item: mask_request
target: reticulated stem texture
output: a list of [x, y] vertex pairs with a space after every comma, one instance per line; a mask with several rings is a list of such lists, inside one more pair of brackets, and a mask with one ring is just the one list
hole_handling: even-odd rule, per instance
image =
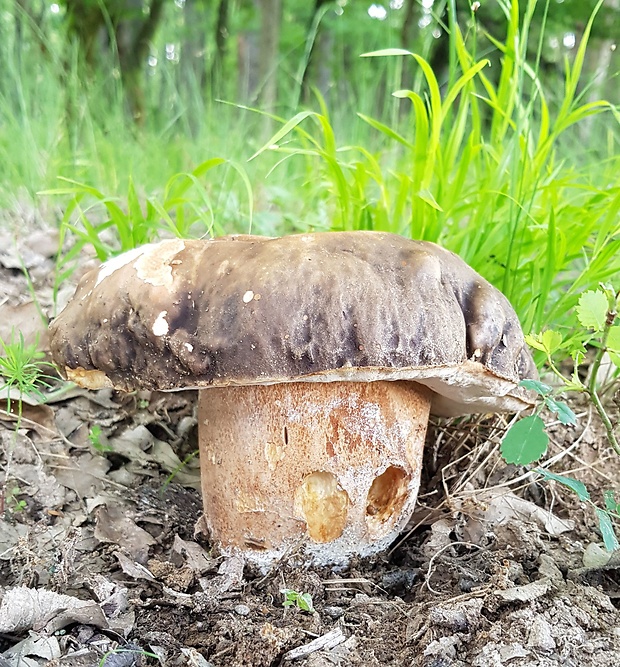
[[200, 392], [199, 431], [205, 518], [213, 540], [225, 550], [240, 550], [256, 562], [268, 564], [299, 543], [304, 542], [308, 560], [320, 563], [346, 562], [353, 554], [367, 555], [387, 547], [405, 525], [414, 508], [418, 489], [431, 394], [430, 390], [413, 382], [370, 382], [288, 383], [276, 385], [205, 389]]

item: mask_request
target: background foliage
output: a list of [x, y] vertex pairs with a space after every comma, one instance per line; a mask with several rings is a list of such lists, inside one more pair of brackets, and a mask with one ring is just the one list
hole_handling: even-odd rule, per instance
[[56, 2], [2, 0], [2, 58], [6, 65], [0, 81], [0, 198], [8, 205], [17, 197], [60, 196], [63, 237], [77, 241], [61, 265], [63, 277], [84, 243], [91, 242], [100, 258], [163, 234], [200, 235], [245, 230], [274, 235], [311, 229], [382, 229], [439, 242], [454, 250], [508, 295], [529, 332], [549, 325], [570, 326], [565, 317], [581, 293], [620, 271], [620, 203], [618, 141], [618, 53], [614, 39], [620, 32], [620, 9], [617, 0], [536, 0], [522, 1], [409, 0], [371, 1], [193, 0], [68, 0]]

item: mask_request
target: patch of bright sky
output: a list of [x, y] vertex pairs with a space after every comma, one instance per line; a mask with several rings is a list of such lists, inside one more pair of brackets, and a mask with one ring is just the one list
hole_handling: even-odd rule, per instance
[[385, 20], [387, 17], [387, 12], [386, 8], [382, 5], [376, 4], [372, 4], [368, 9], [368, 14], [371, 18], [381, 20]]
[[177, 48], [174, 43], [167, 43], [165, 47], [166, 59], [173, 62], [179, 62], [179, 53]]
[[434, 4], [434, 0], [422, 0], [423, 16], [419, 19], [418, 24], [419, 28], [424, 28], [428, 26], [432, 21], [431, 12]]
[[50, 12], [53, 14], [59, 14], [60, 12], [60, 8], [59, 4], [55, 3], [54, 3], [50, 5]]
[[571, 32], [568, 32], [564, 34], [563, 39], [563, 43], [566, 48], [571, 49], [575, 46], [576, 42], [576, 38], [575, 34]]

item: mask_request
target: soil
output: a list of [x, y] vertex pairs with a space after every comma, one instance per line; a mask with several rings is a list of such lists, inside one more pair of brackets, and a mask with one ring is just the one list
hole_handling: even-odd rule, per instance
[[[195, 392], [121, 394], [107, 390], [88, 392], [50, 380], [46, 402], [31, 395], [18, 423], [16, 392], [0, 406], [1, 465], [4, 485], [0, 513], [0, 667], [19, 665], [71, 666], [194, 665], [198, 667], [355, 666], [485, 667], [608, 666], [620, 664], [620, 557], [603, 550], [594, 504], [604, 507], [603, 491], [620, 488], [620, 462], [605, 443], [601, 426], [586, 404], [570, 401], [579, 418], [576, 428], [549, 423], [551, 470], [583, 480], [593, 496], [589, 504], [555, 482], [545, 482], [532, 470], [504, 464], [497, 450], [507, 419], [490, 416], [430, 424], [419, 504], [407, 530], [387, 553], [339, 569], [304, 567], [303, 547], [264, 573], [237, 558], [220, 558], [200, 529], [201, 504], [196, 451]], [[0, 279], [5, 287], [0, 304], [0, 336], [8, 341], [11, 326], [45, 350], [45, 336], [36, 305], [50, 316], [53, 311], [54, 238], [43, 230], [14, 246], [1, 238], [0, 263]], [[312, 605], [284, 605], [283, 589], [311, 595]], [[59, 303], [72, 294], [71, 283], [60, 291]], [[29, 269], [30, 287], [22, 274], [20, 261]]]

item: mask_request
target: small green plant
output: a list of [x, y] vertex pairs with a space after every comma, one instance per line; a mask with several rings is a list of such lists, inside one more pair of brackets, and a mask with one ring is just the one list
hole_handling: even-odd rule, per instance
[[539, 413], [546, 409], [555, 414], [560, 422], [566, 425], [576, 425], [576, 416], [566, 403], [557, 399], [556, 395], [564, 389], [564, 387], [554, 391], [551, 387], [539, 381], [533, 380], [522, 380], [519, 385], [527, 389], [534, 391], [541, 397], [534, 414], [524, 417], [511, 426], [503, 438], [501, 446], [501, 453], [506, 462], [521, 465], [527, 465], [537, 460], [545, 454], [548, 444], [548, 436], [545, 429], [545, 424]]
[[101, 425], [96, 424], [91, 427], [89, 433], [88, 438], [90, 442], [93, 447], [97, 452], [102, 453], [113, 451], [113, 448], [109, 446], [109, 445], [102, 441], [102, 434]]
[[586, 503], [593, 507], [598, 520], [599, 527], [606, 549], [610, 552], [616, 551], [620, 548], [620, 544], [616, 535], [612, 519], [620, 520], [620, 504], [616, 500], [616, 493], [612, 490], [606, 490], [604, 493], [605, 508], [601, 508], [594, 503], [586, 486], [581, 482], [570, 477], [553, 473], [539, 468], [538, 472], [542, 475], [545, 480], [557, 482], [568, 488], [576, 494], [581, 501]]
[[287, 607], [294, 606], [303, 611], [310, 613], [314, 613], [314, 611], [312, 596], [308, 593], [301, 593], [292, 589], [282, 589], [280, 592], [284, 595], [283, 607]]
[[[548, 441], [540, 414], [544, 407], [556, 414], [562, 424], [576, 424], [575, 415], [564, 402], [557, 400], [556, 394], [567, 391], [585, 394], [596, 410], [604, 426], [609, 443], [620, 457], [620, 444], [613, 425], [601, 399], [599, 385], [599, 371], [606, 354], [616, 367], [620, 369], [620, 325], [616, 324], [620, 299], [620, 293], [608, 285], [601, 285], [599, 289], [586, 291], [581, 296], [575, 311], [581, 329], [565, 338], [559, 331], [549, 329], [541, 334], [527, 336], [526, 340], [531, 347], [545, 355], [547, 366], [560, 382], [560, 387], [556, 390], [541, 382], [530, 380], [521, 381], [521, 385], [536, 392], [542, 399], [535, 413], [516, 422], [507, 432], [502, 442], [501, 452], [507, 462], [526, 465], [537, 460], [545, 453]], [[559, 369], [553, 357], [560, 352], [572, 358], [573, 371], [569, 379]], [[581, 380], [578, 370], [585, 357], [587, 346], [595, 351], [586, 382]]]
[[[44, 353], [38, 350], [37, 343], [27, 345], [20, 331], [17, 341], [12, 337], [10, 342], [6, 342], [0, 338], [0, 376], [4, 381], [2, 388], [2, 398], [6, 400], [6, 412], [16, 415], [16, 423], [13, 442], [15, 442], [22, 421], [24, 396], [32, 397], [41, 402], [45, 402], [45, 397], [40, 388], [47, 385], [48, 376], [44, 373], [46, 368], [52, 366], [44, 360]], [[26, 507], [26, 502], [16, 497], [21, 493], [19, 487], [8, 487], [8, 483], [12, 446], [6, 451], [6, 461], [3, 487], [0, 493], [0, 515], [7, 507], [14, 512], [23, 511]], [[17, 399], [13, 399], [13, 390], [17, 390]], [[12, 408], [12, 400], [17, 404], [15, 412]]]
[[27, 504], [25, 500], [17, 498], [21, 494], [21, 490], [18, 486], [14, 486], [7, 490], [5, 494], [4, 500], [5, 508], [7, 508], [13, 513], [17, 513], [21, 512], [26, 509]]
[[45, 354], [38, 349], [37, 343], [26, 344], [21, 331], [16, 341], [12, 338], [10, 343], [0, 339], [0, 376], [4, 378], [8, 411], [11, 411], [11, 390], [16, 389], [19, 397], [17, 401], [18, 407], [18, 419], [22, 413], [22, 397], [27, 395], [35, 398], [42, 403], [46, 398], [39, 387], [48, 386], [47, 381], [48, 377], [45, 373], [46, 368], [52, 368], [51, 364], [44, 360]]
[[[559, 381], [557, 390], [539, 381], [525, 380], [520, 383], [524, 388], [535, 391], [541, 397], [534, 413], [516, 422], [508, 429], [501, 443], [501, 454], [507, 462], [522, 465], [528, 465], [540, 459], [546, 452], [549, 439], [540, 413], [544, 408], [554, 413], [562, 424], [574, 426], [577, 417], [566, 404], [555, 397], [565, 391], [583, 393], [595, 409], [603, 423], [609, 444], [620, 457], [620, 444], [612, 422], [601, 398], [599, 371], [606, 356], [620, 370], [620, 324], [617, 324], [620, 294], [610, 286], [601, 284], [598, 289], [584, 292], [580, 297], [575, 311], [580, 328], [568, 336], [550, 329], [540, 334], [527, 336], [526, 340], [532, 348], [545, 355], [547, 366]], [[612, 551], [620, 547], [614, 531], [612, 519], [620, 519], [619, 512], [620, 506], [612, 489], [604, 492], [605, 509], [595, 506], [584, 484], [572, 478], [539, 469], [540, 474], [547, 480], [554, 480], [575, 492], [579, 499], [594, 506], [606, 548]], [[573, 370], [569, 379], [561, 372], [554, 358], [559, 352], [572, 359]], [[580, 364], [584, 361], [587, 348], [592, 348], [594, 352], [587, 379], [583, 381], [578, 373]]]

